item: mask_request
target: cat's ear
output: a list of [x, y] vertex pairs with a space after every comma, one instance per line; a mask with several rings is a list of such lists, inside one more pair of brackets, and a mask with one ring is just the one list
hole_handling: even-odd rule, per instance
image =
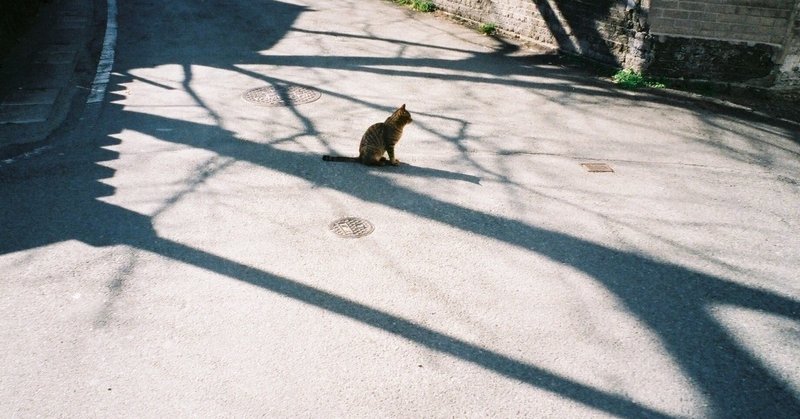
[[400, 109], [405, 110], [405, 106], [407, 105], [403, 104], [400, 108]]

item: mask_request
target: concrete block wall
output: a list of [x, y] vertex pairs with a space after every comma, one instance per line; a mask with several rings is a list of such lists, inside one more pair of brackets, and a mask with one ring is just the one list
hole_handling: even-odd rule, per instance
[[715, 0], [695, 1], [673, 0], [652, 0], [651, 27], [651, 34], [733, 41], [751, 42], [778, 45], [783, 44], [787, 26], [796, 0]]

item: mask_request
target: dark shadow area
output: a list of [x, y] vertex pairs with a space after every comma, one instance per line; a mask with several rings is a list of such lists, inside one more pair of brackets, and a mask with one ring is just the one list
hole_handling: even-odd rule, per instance
[[6, 65], [4, 61], [10, 50], [14, 48], [21, 37], [31, 28], [33, 19], [38, 14], [43, 2], [48, 4], [49, 0], [29, 0], [25, 1], [11, 0], [0, 0], [0, 69]]
[[[800, 321], [799, 301], [639, 254], [622, 251], [576, 237], [452, 204], [399, 185], [374, 168], [341, 169], [343, 163], [324, 163], [318, 155], [281, 150], [273, 146], [240, 140], [224, 128], [128, 111], [118, 104], [106, 103], [99, 131], [79, 132], [73, 145], [63, 148], [64, 155], [0, 168], [0, 254], [32, 249], [67, 240], [77, 240], [95, 246], [126, 245], [209, 270], [353, 319], [426, 347], [612, 415], [632, 418], [669, 416], [621, 396], [588, 386], [541, 368], [348, 299], [263, 270], [256, 269], [158, 236], [149, 217], [99, 200], [115, 191], [101, 181], [115, 174], [99, 163], [117, 158], [117, 154], [104, 148], [118, 142], [112, 136], [125, 130], [139, 132], [164, 141], [211, 151], [217, 155], [278, 171], [345, 194], [518, 247], [582, 271], [613, 292], [629, 312], [656, 334], [677, 365], [708, 401], [710, 417], [794, 417], [800, 410], [800, 401], [792, 389], [774, 375], [709, 314], [710, 305], [729, 304]], [[463, 62], [425, 59], [356, 57], [264, 56], [256, 52], [271, 47], [292, 30], [294, 20], [309, 9], [271, 0], [234, 3], [222, 9], [233, 19], [242, 19], [242, 30], [264, 31], [265, 37], [258, 45], [229, 27], [228, 20], [219, 18], [220, 9], [199, 1], [173, 12], [161, 2], [134, 2], [121, 4], [121, 44], [139, 47], [120, 53], [112, 82], [117, 88], [132, 81], [131, 71], [169, 64], [181, 66], [185, 70], [184, 90], [216, 119], [220, 118], [204, 103], [190, 85], [191, 65], [203, 65], [240, 73], [270, 84], [287, 82], [239, 68], [236, 63], [274, 64], [311, 68], [323, 68], [507, 84], [533, 89], [554, 87], [511, 80], [485, 81], [481, 75], [528, 74], [568, 81], [575, 76], [553, 69], [524, 69], [518, 59], [505, 59], [503, 55], [477, 53]], [[197, 28], [171, 39], [157, 51], [149, 47], [149, 37], [162, 39], [168, 28], [143, 26], [151, 13], [177, 13], [174, 19]], [[433, 168], [406, 165], [388, 169], [391, 173], [478, 183], [480, 178]], [[292, 138], [319, 134], [311, 118], [295, 108], [291, 109], [305, 127]], [[416, 67], [448, 68], [477, 73], [473, 76], [439, 76]], [[409, 71], [375, 69], [371, 65], [409, 66]], [[377, 105], [340, 95], [358, 105], [384, 110]], [[602, 92], [588, 91], [584, 94], [618, 95], [612, 89]], [[214, 175], [201, 168], [197, 178]], [[176, 54], [175, 49], [190, 49], [188, 55]], [[176, 63], [176, 56], [187, 57]]]
[[[552, 2], [548, 0], [532, 0], [544, 20], [562, 51], [576, 53], [615, 66], [620, 66], [619, 60], [609, 47], [609, 43], [597, 29], [597, 22], [604, 22], [608, 20], [610, 10], [617, 5], [618, 0], [596, 0], [587, 2], [571, 0], [556, 0]], [[557, 11], [552, 7], [551, 3], [555, 4]], [[565, 19], [563, 24], [561, 18]]]
[[480, 184], [480, 177], [439, 169], [423, 167], [401, 162], [399, 166], [395, 167], [391, 166], [387, 166], [378, 168], [374, 167], [364, 167], [365, 170], [373, 172], [395, 173], [400, 175], [418, 177], [447, 179], [467, 182], [475, 184]]

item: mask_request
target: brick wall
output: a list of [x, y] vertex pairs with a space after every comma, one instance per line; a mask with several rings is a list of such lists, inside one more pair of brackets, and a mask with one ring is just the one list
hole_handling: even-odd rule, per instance
[[651, 26], [650, 31], [652, 35], [665, 35], [731, 41], [738, 41], [782, 45], [784, 40], [795, 0], [715, 0], [695, 1], [673, 0], [652, 0]]

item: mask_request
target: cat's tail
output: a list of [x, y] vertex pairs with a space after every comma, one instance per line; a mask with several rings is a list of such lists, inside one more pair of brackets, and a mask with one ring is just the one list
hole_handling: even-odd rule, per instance
[[323, 155], [322, 158], [324, 161], [341, 162], [360, 162], [360, 158], [356, 157], [333, 156], [328, 155]]

